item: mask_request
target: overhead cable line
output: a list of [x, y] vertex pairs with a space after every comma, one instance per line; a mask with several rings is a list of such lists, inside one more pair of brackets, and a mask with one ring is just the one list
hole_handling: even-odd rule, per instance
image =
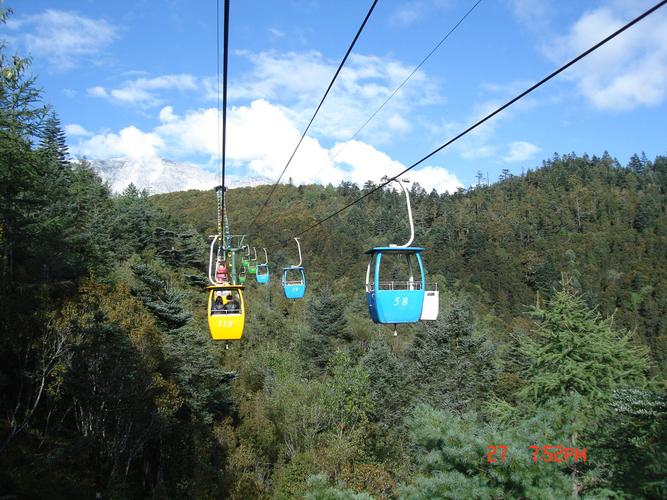
[[317, 177], [328, 165], [333, 164], [333, 160], [346, 148], [350, 141], [354, 140], [358, 135], [368, 124], [384, 107], [414, 75], [422, 66], [438, 49], [463, 22], [481, 2], [483, 0], [478, 0], [431, 50], [419, 63], [412, 71], [372, 114], [350, 138], [346, 140], [344, 144], [328, 161], [313, 177]]
[[[220, 119], [221, 105], [220, 95], [221, 95], [220, 61], [221, 57], [220, 50], [220, 9], [219, 0], [216, 0], [216, 59], [217, 95], [217, 114], [216, 116], [217, 134], [216, 138], [217, 142], [217, 152], [220, 158], [222, 158], [221, 133], [221, 123]], [[220, 185], [222, 185], [222, 169], [220, 174]]]
[[[225, 179], [226, 157], [226, 120], [227, 98], [228, 64], [229, 15], [229, 10], [230, 0], [224, 0], [224, 24], [223, 69], [223, 76], [222, 80], [223, 86], [222, 115], [222, 133], [221, 164], [221, 175], [220, 173], [222, 192], [221, 218], [224, 218], [225, 196]], [[217, 24], [218, 72], [218, 117], [220, 112], [220, 105], [219, 84], [220, 80], [219, 53], [220, 44], [219, 39], [219, 0], [217, 0], [218, 20]]]
[[445, 143], [397, 174], [362, 196], [353, 201], [326, 217], [320, 220], [293, 236], [293, 238], [301, 236], [311, 230], [327, 221], [373, 194], [401, 176], [414, 168], [445, 148], [481, 125], [493, 117], [541, 86], [602, 46], [637, 23], [656, 11], [667, 3], [667, 0], [662, 0], [617, 30], [613, 33], [583, 52], [524, 91], [466, 129]]
[[340, 63], [328, 87], [314, 113], [292, 153], [284, 167], [279, 177], [273, 185], [267, 197], [257, 213], [250, 223], [251, 228], [259, 217], [267, 205], [276, 188], [295, 155], [320, 109], [339, 74], [365, 26], [376, 5], [378, 0], [374, 0], [370, 8], [357, 32], [344, 57]]
[[[464, 21], [481, 2], [483, 0], [478, 0], [432, 49], [418, 64], [412, 71], [399, 85], [369, 117], [350, 138], [345, 141], [342, 147], [338, 149], [334, 155], [330, 157], [326, 163], [314, 174], [315, 179], [326, 167], [333, 164], [333, 160], [349, 145], [350, 141], [354, 140], [358, 135], [368, 124], [400, 90], [423, 65]], [[260, 224], [257, 230], [263, 228], [269, 221]]]

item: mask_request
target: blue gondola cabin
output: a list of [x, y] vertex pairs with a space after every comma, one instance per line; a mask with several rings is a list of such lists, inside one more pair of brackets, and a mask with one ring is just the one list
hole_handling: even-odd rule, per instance
[[292, 266], [283, 268], [282, 285], [285, 297], [289, 299], [299, 299], [304, 297], [306, 286], [306, 280], [304, 268], [300, 266]]
[[420, 247], [392, 247], [375, 247], [365, 253], [370, 255], [366, 278], [366, 288], [367, 304], [373, 322], [387, 324], [412, 323], [420, 320], [424, 306], [425, 294], [425, 278], [421, 252], [425, 249]]
[[269, 282], [269, 270], [268, 265], [264, 264], [258, 264], [256, 268], [256, 278], [257, 282], [261, 284], [265, 284]]

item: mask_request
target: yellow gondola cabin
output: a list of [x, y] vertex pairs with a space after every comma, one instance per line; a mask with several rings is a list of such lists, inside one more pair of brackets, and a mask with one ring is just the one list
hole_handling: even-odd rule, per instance
[[214, 340], [221, 340], [225, 341], [241, 339], [243, 331], [245, 318], [245, 308], [242, 291], [245, 286], [239, 285], [222, 284], [206, 287], [209, 291], [208, 308], [208, 321], [211, 338]]

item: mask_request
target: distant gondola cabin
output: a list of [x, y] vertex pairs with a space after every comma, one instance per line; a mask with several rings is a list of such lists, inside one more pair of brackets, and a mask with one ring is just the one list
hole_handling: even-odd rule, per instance
[[292, 266], [283, 268], [282, 285], [285, 297], [289, 299], [299, 299], [304, 297], [306, 286], [306, 280], [304, 268], [300, 266]]

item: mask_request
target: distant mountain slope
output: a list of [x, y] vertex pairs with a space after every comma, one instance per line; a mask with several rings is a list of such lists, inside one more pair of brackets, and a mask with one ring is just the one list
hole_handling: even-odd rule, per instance
[[[196, 165], [176, 162], [161, 158], [140, 159], [120, 158], [89, 160], [93, 167], [103, 180], [108, 182], [113, 192], [121, 192], [131, 183], [141, 190], [145, 189], [154, 194], [173, 192], [195, 189], [200, 190], [208, 190], [219, 184], [219, 178], [217, 174], [208, 171]], [[271, 183], [271, 179], [255, 177], [242, 181], [231, 181], [230, 187], [254, 186]]]
[[[635, 156], [625, 168], [607, 155], [601, 157], [556, 156], [537, 170], [487, 186], [481, 186], [449, 195], [429, 194], [415, 186], [412, 197], [416, 232], [415, 242], [428, 248], [425, 259], [430, 277], [443, 285], [466, 290], [482, 308], [509, 322], [525, 315], [529, 306], [550, 296], [565, 271], [593, 306], [606, 316], [614, 314], [614, 325], [638, 331], [660, 361], [667, 360], [667, 157], [657, 157], [653, 162]], [[374, 245], [403, 241], [408, 230], [402, 197], [397, 193], [381, 191], [302, 237], [303, 256], [313, 285], [347, 280], [361, 291], [366, 262], [363, 251]], [[367, 191], [372, 185], [362, 188], [346, 183], [338, 187], [280, 185], [258, 222], [250, 226], [270, 188], [266, 186], [229, 191], [227, 204], [233, 232], [248, 232], [251, 245], [268, 248], [271, 261], [279, 267], [293, 259], [294, 250], [284, 240]], [[154, 203], [207, 235], [215, 228], [215, 199], [212, 193], [184, 192], [152, 197]]]

